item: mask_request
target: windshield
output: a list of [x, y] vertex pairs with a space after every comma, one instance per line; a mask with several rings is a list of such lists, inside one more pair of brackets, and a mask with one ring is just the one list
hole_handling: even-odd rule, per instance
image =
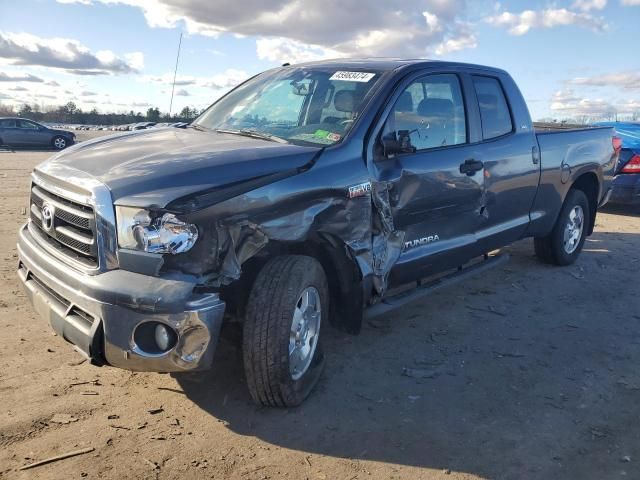
[[248, 81], [234, 90], [210, 107], [195, 121], [194, 125], [227, 133], [258, 137], [276, 141], [298, 144], [330, 145], [339, 142], [351, 128], [361, 113], [370, 92], [380, 77], [380, 71], [342, 71], [325, 67], [302, 67], [284, 69], [264, 73]]

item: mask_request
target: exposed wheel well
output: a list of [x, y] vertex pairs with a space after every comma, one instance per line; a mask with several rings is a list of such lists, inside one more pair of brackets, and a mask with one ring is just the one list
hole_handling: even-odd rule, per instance
[[228, 308], [237, 319], [243, 319], [247, 300], [256, 278], [258, 274], [271, 257], [290, 254], [306, 255], [314, 258], [319, 261], [324, 270], [328, 282], [330, 298], [330, 314], [329, 318], [332, 326], [352, 334], [358, 334], [361, 328], [363, 307], [363, 291], [360, 271], [353, 258], [349, 255], [343, 242], [330, 236], [315, 236], [303, 242], [282, 242], [272, 241], [257, 255], [246, 262], [242, 265], [242, 274], [239, 280], [221, 289], [221, 296], [228, 303]]
[[571, 189], [575, 189], [580, 190], [585, 193], [589, 202], [590, 218], [590, 222], [588, 226], [587, 233], [589, 236], [593, 233], [598, 202], [599, 188], [599, 184], [597, 176], [592, 171], [587, 173], [583, 174], [572, 184]]

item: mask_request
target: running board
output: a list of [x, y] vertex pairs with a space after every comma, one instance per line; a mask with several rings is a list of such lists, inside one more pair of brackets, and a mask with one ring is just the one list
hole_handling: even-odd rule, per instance
[[486, 259], [467, 267], [461, 267], [456, 271], [438, 278], [429, 282], [421, 284], [414, 289], [405, 291], [390, 297], [384, 297], [380, 302], [364, 310], [364, 318], [367, 320], [383, 315], [406, 305], [440, 289], [457, 283], [478, 274], [502, 265], [508, 261], [510, 257], [509, 254], [503, 253], [489, 257], [485, 257]]

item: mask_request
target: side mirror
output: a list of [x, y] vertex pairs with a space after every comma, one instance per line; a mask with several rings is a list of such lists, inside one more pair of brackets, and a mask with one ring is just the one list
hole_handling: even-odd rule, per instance
[[397, 132], [391, 132], [381, 138], [381, 142], [384, 156], [389, 158], [399, 154], [415, 153], [417, 148], [411, 145], [410, 130], [400, 130]]

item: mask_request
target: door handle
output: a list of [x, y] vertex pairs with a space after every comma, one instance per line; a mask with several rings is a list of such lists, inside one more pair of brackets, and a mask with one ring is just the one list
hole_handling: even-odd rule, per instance
[[532, 149], [532, 160], [533, 164], [537, 165], [539, 163], [540, 159], [540, 151], [538, 146], [533, 146]]
[[459, 169], [460, 173], [465, 174], [469, 176], [473, 176], [476, 172], [482, 170], [484, 166], [483, 162], [473, 159], [467, 159], [464, 163], [460, 165]]

